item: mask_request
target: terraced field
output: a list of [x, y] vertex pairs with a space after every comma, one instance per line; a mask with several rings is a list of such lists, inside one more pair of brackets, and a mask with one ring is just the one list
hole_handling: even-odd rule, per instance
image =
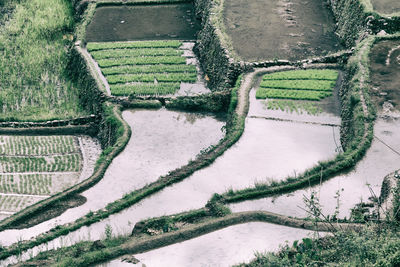
[[83, 160], [78, 137], [70, 136], [0, 136], [0, 214], [11, 214], [24, 208], [25, 207], [64, 189], [78, 182], [83, 165]]
[[180, 88], [182, 83], [194, 84], [198, 80], [198, 76], [196, 66], [187, 64], [188, 60], [184, 55], [185, 51], [182, 47], [183, 43], [175, 40], [167, 41], [147, 41], [125, 42], [101, 43], [88, 43], [87, 48], [91, 55], [97, 62], [110, 87], [111, 94], [117, 96], [140, 95], [170, 95], [176, 93]]
[[256, 99], [268, 99], [266, 103], [266, 109], [287, 111], [300, 113], [305, 112], [309, 114], [316, 114], [322, 112], [322, 109], [315, 103], [333, 95], [333, 90], [336, 85], [338, 78], [338, 71], [326, 69], [320, 70], [310, 70], [299, 70], [279, 72], [264, 75], [256, 94]]

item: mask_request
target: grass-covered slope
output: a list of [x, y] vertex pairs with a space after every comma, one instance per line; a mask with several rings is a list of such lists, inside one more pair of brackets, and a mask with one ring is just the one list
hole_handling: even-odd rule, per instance
[[186, 65], [186, 59], [183, 55], [184, 51], [180, 48], [182, 44], [181, 41], [171, 40], [169, 41], [147, 41], [125, 42], [97, 43], [88, 43], [87, 48], [100, 67], [107, 80], [110, 85], [111, 93], [116, 96], [124, 96], [132, 94], [139, 95], [161, 95], [174, 94], [180, 87], [180, 82], [191, 83], [197, 82], [197, 73], [195, 65]]
[[0, 120], [37, 121], [42, 120], [72, 118], [83, 113], [79, 105], [77, 89], [71, 84], [65, 74], [67, 62], [68, 48], [71, 44], [72, 37], [69, 33], [73, 25], [70, 2], [66, 0], [24, 0], [14, 4], [14, 9], [9, 18], [4, 25], [0, 25]]

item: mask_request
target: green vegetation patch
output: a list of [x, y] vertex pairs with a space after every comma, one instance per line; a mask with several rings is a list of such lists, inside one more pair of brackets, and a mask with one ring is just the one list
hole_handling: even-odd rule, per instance
[[78, 152], [78, 146], [72, 136], [0, 136], [0, 155], [14, 155], [18, 156], [25, 155], [38, 155], [61, 154]]
[[[300, 70], [279, 72], [268, 74], [263, 76], [260, 86], [256, 93], [256, 98], [261, 99], [270, 98], [300, 100], [308, 100], [317, 101], [332, 95], [333, 88], [335, 87], [338, 76], [338, 71], [325, 69], [326, 70], [315, 70], [311, 69], [309, 70]], [[285, 103], [281, 102], [282, 103], [271, 103], [271, 105], [276, 105], [281, 106]], [[284, 104], [290, 104], [289, 102]]]
[[192, 65], [166, 65], [161, 64], [157, 65], [147, 65], [133, 66], [129, 65], [125, 66], [118, 66], [106, 68], [101, 69], [104, 75], [123, 74], [128, 74], [151, 73], [184, 73], [182, 72], [191, 73], [197, 73], [196, 66]]
[[335, 81], [313, 80], [265, 80], [260, 83], [260, 87], [265, 88], [291, 89], [306, 90], [327, 91], [331, 91], [335, 85], [336, 83]]
[[325, 80], [336, 81], [338, 77], [338, 71], [336, 70], [324, 69], [312, 69], [308, 70], [293, 70], [289, 71], [277, 72], [269, 74], [263, 76], [263, 80], [304, 80], [308, 79], [315, 80]]
[[24, 208], [40, 200], [41, 198], [29, 196], [17, 196], [11, 195], [13, 196], [7, 195], [0, 195], [0, 210], [2, 211], [11, 212], [15, 212]]
[[163, 64], [186, 64], [186, 60], [184, 57], [178, 56], [150, 56], [146, 57], [138, 57], [124, 58], [114, 59], [116, 58], [109, 59], [105, 59], [97, 60], [98, 63], [100, 67], [108, 67], [126, 65], [140, 65]]
[[186, 57], [183, 56], [184, 52], [181, 48], [183, 42], [177, 41], [140, 41], [138, 42], [95, 43], [89, 43], [87, 47], [93, 57], [98, 63], [104, 76], [110, 85], [111, 93], [116, 96], [141, 95], [163, 95], [174, 94], [180, 87], [180, 83], [195, 83], [197, 80], [197, 70], [195, 65], [186, 65]]
[[197, 79], [197, 73], [173, 73], [169, 74], [161, 73], [154, 73], [152, 74], [132, 74], [116, 75], [112, 75], [106, 76], [109, 84], [125, 83], [134, 82], [155, 82], [153, 83], [162, 82], [172, 82], [176, 83], [183, 82], [190, 82], [194, 83]]
[[70, 3], [64, 0], [25, 0], [16, 2], [12, 4], [14, 8], [9, 20], [0, 26], [0, 120], [38, 121], [71, 118], [86, 114], [79, 105], [78, 89], [73, 86], [66, 74], [68, 58], [68, 48], [71, 44], [72, 38], [71, 32], [73, 24], [73, 18]]
[[11, 173], [18, 172], [16, 173], [29, 172], [76, 172], [80, 171], [81, 167], [81, 158], [79, 154], [75, 153], [76, 154], [71, 154], [56, 156], [49, 156], [43, 157], [39, 156], [31, 157], [4, 156], [0, 156], [0, 167], [2, 172], [7, 173]]
[[146, 41], [124, 42], [107, 42], [95, 43], [97, 42], [88, 43], [87, 46], [88, 51], [92, 52], [93, 51], [108, 49], [134, 48], [179, 48], [182, 44], [183, 43], [177, 40], [162, 40], [160, 41]]
[[304, 100], [310, 100], [317, 101], [332, 95], [332, 92], [322, 91], [315, 91], [299, 90], [279, 89], [261, 88], [257, 90], [256, 94], [256, 98], [260, 99], [271, 98], [283, 99]]
[[24, 194], [43, 195], [48, 195], [51, 193], [51, 189], [53, 182], [53, 178], [51, 174], [18, 174], [14, 175], [10, 174], [0, 175], [0, 193]]
[[160, 49], [150, 48], [145, 48], [143, 49], [114, 49], [100, 50], [91, 52], [92, 56], [97, 59], [100, 60], [100, 59], [113, 58], [136, 57], [139, 56], [180, 56], [183, 54], [183, 50], [178, 50], [171, 48], [164, 48]]
[[120, 96], [127, 96], [132, 94], [135, 95], [163, 95], [172, 94], [176, 92], [180, 87], [180, 83], [161, 83], [157, 84], [149, 83], [140, 83], [138, 84], [123, 84], [113, 85], [110, 87], [113, 95]]

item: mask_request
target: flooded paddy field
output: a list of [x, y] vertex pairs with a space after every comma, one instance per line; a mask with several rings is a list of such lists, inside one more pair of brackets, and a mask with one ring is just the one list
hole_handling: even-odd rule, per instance
[[252, 186], [258, 182], [270, 181], [270, 179], [279, 180], [298, 174], [314, 165], [319, 161], [333, 158], [337, 153], [337, 147], [335, 143], [335, 139], [339, 140], [339, 131], [332, 131], [332, 126], [326, 126], [270, 120], [255, 118], [247, 118], [245, 130], [240, 140], [220, 157], [210, 166], [198, 171], [183, 181], [168, 187], [161, 191], [143, 200], [137, 204], [88, 227], [84, 227], [66, 236], [52, 241], [50, 245], [57, 247], [76, 243], [80, 240], [94, 240], [104, 238], [104, 228], [109, 225], [115, 234], [129, 234], [136, 222], [148, 218], [172, 214], [203, 207], [211, 197], [213, 193], [223, 193], [232, 188], [237, 189]]
[[400, 12], [400, 2], [397, 0], [371, 0], [374, 10], [380, 13], [385, 14], [391, 14], [395, 13]]
[[4, 245], [16, 242], [18, 238], [27, 239], [48, 230], [57, 225], [73, 221], [91, 211], [103, 208], [109, 203], [136, 189], [140, 188], [156, 180], [161, 176], [185, 164], [192, 159], [203, 149], [218, 142], [223, 135], [221, 129], [225, 122], [218, 118], [198, 113], [190, 113], [162, 110], [133, 110], [123, 112], [123, 117], [132, 128], [132, 136], [127, 146], [122, 153], [115, 158], [107, 170], [102, 180], [94, 186], [81, 194], [88, 200], [84, 205], [68, 210], [60, 216], [27, 229], [17, 230], [8, 230], [0, 233], [0, 239]]
[[378, 108], [379, 112], [384, 113], [388, 111], [400, 111], [400, 40], [384, 40], [376, 44], [371, 50], [370, 58], [371, 60], [371, 77], [372, 89], [371, 93]]
[[339, 42], [334, 33], [334, 23], [333, 16], [324, 1], [314, 0], [307, 1], [301, 0], [275, 0], [269, 1], [257, 0], [253, 1], [237, 0], [226, 0], [224, 3], [224, 20], [227, 33], [231, 39], [233, 47], [237, 54], [243, 59], [247, 61], [268, 60], [277, 59], [298, 60], [323, 55], [329, 52], [337, 51], [341, 49]]
[[194, 18], [193, 4], [169, 4], [167, 5], [135, 6], [129, 6], [101, 7], [97, 8], [93, 19], [87, 29], [86, 41], [91, 42], [119, 41], [138, 40], [157, 40], [168, 39], [191, 40], [196, 39], [196, 34], [199, 28], [199, 22]]
[[[386, 175], [393, 172], [399, 168], [399, 164], [400, 156], [386, 145], [398, 151], [400, 150], [400, 139], [395, 136], [400, 130], [400, 121], [386, 121], [380, 118], [375, 125], [375, 137], [371, 146], [362, 160], [357, 164], [355, 168], [348, 173], [337, 176], [319, 185], [303, 190], [299, 190], [295, 192], [277, 197], [247, 201], [230, 205], [232, 212], [260, 210], [264, 210], [295, 217], [303, 218], [308, 216], [307, 209], [303, 199], [303, 195], [310, 199], [311, 192], [315, 191], [322, 207], [322, 211], [324, 215], [333, 215], [337, 206], [339, 209], [338, 218], [350, 218], [351, 210], [357, 204], [361, 202], [370, 202], [368, 199], [373, 196], [370, 189], [379, 197], [383, 179]], [[336, 199], [338, 191], [339, 197]]]
[[134, 265], [125, 263], [118, 259], [105, 263], [96, 266], [101, 267], [132, 266], [146, 266], [150, 267], [173, 266], [229, 266], [243, 262], [248, 262], [253, 258], [256, 251], [278, 251], [280, 246], [286, 242], [291, 245], [293, 241], [308, 237], [312, 237], [314, 232], [306, 230], [277, 225], [266, 223], [253, 222], [244, 224], [233, 226], [183, 242], [172, 245], [144, 253], [134, 255], [140, 262]]

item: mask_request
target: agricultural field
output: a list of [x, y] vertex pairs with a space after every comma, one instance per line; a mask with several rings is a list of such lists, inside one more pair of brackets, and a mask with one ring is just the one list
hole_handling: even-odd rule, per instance
[[321, 108], [316, 105], [316, 101], [319, 101], [333, 95], [333, 90], [336, 85], [336, 82], [338, 78], [338, 71], [325, 69], [323, 70], [299, 70], [279, 72], [268, 74], [263, 76], [256, 94], [256, 99], [268, 99], [265, 105], [267, 109], [276, 110], [280, 110], [290, 112], [303, 113], [303, 111], [311, 115], [314, 115], [322, 112]]
[[109, 83], [112, 95], [118, 96], [139, 95], [168, 95], [173, 94], [180, 89], [181, 83], [195, 83], [198, 77], [196, 66], [187, 64], [187, 57], [184, 56], [184, 50], [181, 48], [183, 43], [175, 40], [167, 41], [147, 41], [125, 42], [101, 43], [88, 43], [87, 48], [90, 53], [101, 69], [103, 74]]
[[0, 136], [0, 213], [9, 213], [15, 212], [55, 193], [61, 191], [77, 182], [82, 168], [82, 156], [78, 137], [70, 136]]

